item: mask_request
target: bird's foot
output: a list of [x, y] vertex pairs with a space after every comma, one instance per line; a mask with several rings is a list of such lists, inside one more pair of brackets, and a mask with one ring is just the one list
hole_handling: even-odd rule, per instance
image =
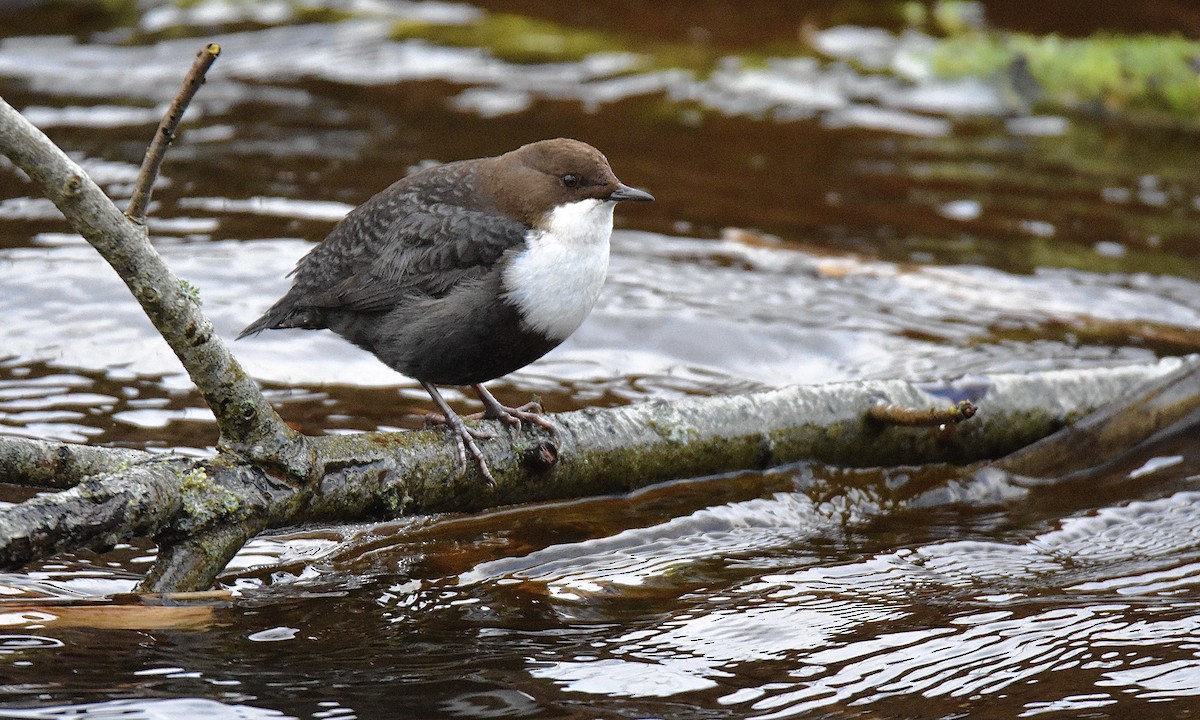
[[461, 476], [467, 470], [467, 453], [470, 453], [480, 473], [490, 486], [495, 486], [496, 482], [485, 460], [481, 450], [475, 441], [490, 439], [495, 436], [491, 434], [469, 428], [462, 418], [456, 414], [451, 414], [443, 418], [444, 423], [454, 433], [459, 467]]
[[460, 478], [467, 470], [467, 453], [470, 453], [481, 475], [490, 487], [496, 487], [496, 482], [476, 441], [490, 439], [495, 435], [468, 427], [463, 418], [453, 411], [432, 385], [422, 382], [442, 412], [438, 414], [430, 414], [426, 416], [426, 425], [437, 424], [446, 425], [454, 435]]
[[485, 407], [481, 417], [485, 419], [499, 420], [515, 428], [519, 433], [523, 421], [538, 426], [548, 431], [557, 439], [559, 433], [557, 427], [550, 421], [541, 415], [542, 408], [538, 402], [530, 402], [518, 407], [505, 406], [498, 401], [481, 384], [474, 386], [480, 399]]
[[483, 412], [483, 417], [487, 419], [501, 420], [519, 430], [523, 421], [541, 427], [557, 437], [558, 429], [554, 424], [541, 415], [542, 408], [538, 402], [530, 402], [518, 407], [511, 407], [498, 405]]

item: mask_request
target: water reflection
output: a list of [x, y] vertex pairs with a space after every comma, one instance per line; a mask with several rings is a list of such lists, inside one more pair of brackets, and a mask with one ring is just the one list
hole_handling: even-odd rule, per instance
[[[23, 710], [0, 710], [0, 717], [31, 720], [80, 717], [85, 718], [121, 718], [125, 720], [198, 720], [202, 718], [218, 717], [233, 720], [287, 720], [295, 717], [275, 710], [247, 705], [227, 704], [199, 698], [175, 698], [177, 699], [115, 700], [106, 702]], [[340, 717], [332, 714], [326, 717]]]
[[[911, 697], [1015, 700], [1032, 714], [1057, 702], [1100, 707], [1114, 700], [1107, 692], [1094, 694], [1091, 702], [1041, 696], [1035, 681], [1046, 673], [1073, 673], [1078, 687], [1126, 687], [1140, 697], [1179, 697], [1193, 694], [1200, 663], [1189, 650], [1200, 636], [1200, 615], [1191, 601], [1170, 599], [1200, 580], [1195, 568], [1200, 546], [1194, 522], [1200, 494], [1186, 492], [1066, 520], [1063, 527], [1014, 544], [989, 541], [949, 541], [749, 579], [725, 590], [687, 593], [668, 617], [590, 645], [589, 655], [539, 656], [529, 669], [533, 676], [557, 681], [565, 690], [608, 697], [660, 697], [719, 690], [717, 703], [753, 717], [790, 717], [832, 706], [871, 704], [887, 709], [889, 700]], [[549, 585], [547, 598], [563, 604], [564, 618], [578, 602], [615, 604], [623, 594], [664, 601], [678, 586], [676, 567], [756, 546], [710, 518], [736, 514], [735, 528], [752, 536], [765, 517], [781, 518], [774, 543], [796, 542], [808, 534], [788, 506], [795, 500], [778, 495], [751, 504], [711, 509], [657, 526], [479, 565], [459, 580], [475, 583], [513, 576]], [[753, 684], [767, 666], [787, 666], [786, 681], [776, 671], [764, 685]], [[1095, 602], [1094, 597], [1121, 587], [1123, 602]], [[649, 597], [637, 589], [651, 578], [661, 587]], [[756, 503], [778, 506], [773, 513], [751, 510]], [[588, 593], [554, 591], [554, 587], [579, 588]], [[844, 501], [866, 511], [860, 500]]]
[[[974, 266], [912, 268], [879, 261], [825, 258], [790, 248], [757, 246], [734, 239], [717, 242], [621, 231], [615, 238], [610, 281], [595, 312], [576, 335], [546, 359], [502, 381], [530, 392], [575, 398], [563, 410], [610, 395], [624, 402], [675, 395], [900, 375], [918, 379], [1039, 368], [1153, 360], [1149, 350], [1103, 343], [1106, 326], [1116, 335], [1142, 327], [1198, 328], [1200, 321], [1196, 284], [1179, 278], [1103, 275], [1051, 269], [1027, 277]], [[0, 268], [0, 311], [12, 324], [5, 337], [5, 352], [31, 362], [146, 379], [175, 394], [190, 389], [180, 366], [118, 281], [89, 247], [69, 236], [43, 236], [38, 248], [9, 249]], [[284, 289], [286, 273], [310, 245], [298, 240], [196, 243], [210, 220], [192, 217], [159, 227], [181, 233], [185, 239], [159, 238], [159, 250], [177, 273], [199, 288], [206, 309], [222, 336], [230, 337]], [[208, 410], [161, 396], [140, 398], [114, 387], [114, 397], [91, 392], [89, 378], [76, 376], [68, 386], [50, 379], [13, 381], [14, 398], [0, 404], [0, 421], [31, 434], [77, 440], [92, 434], [87, 424], [107, 418], [142, 429], [209, 421]], [[352, 378], [355, 386], [416, 386], [330, 334], [296, 332], [238, 343], [234, 351], [257, 378], [288, 387], [329, 388], [314, 394], [294, 389], [277, 396], [284, 404], [350, 400], [353, 389], [334, 389]], [[366, 410], [384, 424], [398, 423], [420, 394], [381, 394], [377, 403], [392, 403], [391, 421], [383, 406]], [[1008, 338], [1062, 327], [1062, 338], [1018, 344]], [[277, 213], [272, 205], [232, 205], [232, 212]], [[1164, 332], [1150, 336], [1168, 345], [1174, 336], [1188, 350], [1186, 334]], [[355, 415], [359, 410], [328, 408], [327, 413]], [[1098, 342], [1080, 342], [1080, 333], [1093, 333]]]

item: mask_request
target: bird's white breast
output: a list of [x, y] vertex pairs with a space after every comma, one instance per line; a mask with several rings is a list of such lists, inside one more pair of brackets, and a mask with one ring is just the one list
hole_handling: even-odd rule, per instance
[[533, 228], [527, 233], [525, 248], [517, 254], [505, 269], [502, 278], [507, 300], [517, 306], [527, 328], [557, 340], [563, 340], [578, 328], [596, 303], [607, 272], [614, 202], [590, 199], [559, 206], [550, 212], [544, 228]]

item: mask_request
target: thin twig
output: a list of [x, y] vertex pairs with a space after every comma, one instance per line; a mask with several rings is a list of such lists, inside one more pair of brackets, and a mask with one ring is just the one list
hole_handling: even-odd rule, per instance
[[308, 480], [315, 471], [304, 438], [284, 423], [217, 334], [196, 299], [196, 293], [171, 272], [148, 239], [147, 228], [126, 216], [74, 161], [0, 97], [0, 153], [5, 154], [53, 201], [74, 228], [98, 251], [124, 281], [160, 334], [179, 358], [216, 418], [221, 449], [279, 471], [293, 480]]
[[211, 43], [199, 51], [180, 88], [160, 123], [148, 148], [136, 182], [134, 191], [125, 214], [137, 223], [144, 223], [154, 185], [167, 150], [175, 136], [176, 130], [187, 107], [204, 81], [205, 74], [215, 61], [221, 50], [219, 44]]
[[964, 400], [952, 406], [921, 408], [913, 408], [881, 403], [871, 407], [867, 413], [870, 420], [879, 424], [909, 427], [938, 426], [948, 424], [957, 424], [973, 417], [978, 410], [971, 402]]

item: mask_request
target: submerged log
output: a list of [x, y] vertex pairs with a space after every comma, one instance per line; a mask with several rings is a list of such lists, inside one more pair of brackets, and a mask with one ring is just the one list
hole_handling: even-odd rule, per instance
[[[40, 496], [0, 512], [0, 567], [13, 568], [58, 552], [87, 547], [101, 549], [135, 537], [153, 537], [161, 551], [141, 588], [151, 592], [208, 588], [244, 542], [261, 530], [312, 522], [394, 517], [414, 513], [475, 511], [502, 505], [621, 493], [663, 481], [812, 460], [851, 467], [892, 466], [942, 462], [965, 464], [1001, 457], [1065, 427], [1074, 420], [1125, 397], [1125, 412], [1104, 411], [1123, 420], [1104, 424], [1102, 440], [1114, 447], [1127, 447], [1196, 411], [1200, 393], [1149, 406], [1146, 397], [1164, 397], [1161, 388], [1200, 378], [1200, 357], [1135, 366], [972, 377], [969, 381], [917, 384], [894, 379], [784, 388], [740, 395], [651, 402], [614, 409], [586, 410], [549, 416], [560, 430], [560, 454], [551, 466], [544, 462], [550, 434], [529, 430], [517, 433], [498, 423], [480, 423], [497, 436], [482, 444], [497, 481], [495, 488], [473, 475], [462, 475], [450, 442], [441, 430], [362, 434], [309, 438], [313, 466], [321, 468], [314, 484], [292, 483], [228, 452], [202, 460], [121, 450], [102, 461], [103, 448], [92, 448], [88, 471], [108, 467], [70, 490]], [[968, 394], [980, 408], [972, 421], [942, 428], [879, 424], [869, 409], [880, 402], [903, 407], [946, 405]], [[78, 446], [0, 438], [0, 483], [44, 475], [42, 459], [78, 451]], [[1083, 455], [1057, 455], [1058, 468], [1087, 466], [1093, 445], [1074, 428], [1068, 431]]]

